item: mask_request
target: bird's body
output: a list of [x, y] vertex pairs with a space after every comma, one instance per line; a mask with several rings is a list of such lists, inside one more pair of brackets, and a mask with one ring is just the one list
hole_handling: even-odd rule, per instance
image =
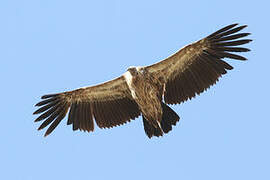
[[159, 80], [152, 76], [151, 75], [144, 67], [133, 67], [135, 68], [130, 68], [124, 75], [126, 81], [130, 90], [132, 96], [135, 101], [138, 105], [143, 115], [149, 123], [153, 125], [155, 128], [159, 128], [162, 118], [162, 105], [161, 107], [163, 91], [162, 83]]
[[238, 24], [232, 24], [221, 29], [203, 39], [182, 48], [178, 52], [162, 61], [149, 66], [128, 68], [127, 72], [115, 79], [98, 85], [61, 93], [42, 96], [42, 101], [35, 105], [41, 107], [33, 113], [36, 114], [42, 113], [35, 121], [43, 121], [38, 130], [50, 125], [45, 134], [45, 136], [52, 132], [69, 111], [67, 125], [73, 124], [73, 131], [78, 129], [89, 132], [94, 130], [94, 120], [99, 128], [109, 128], [123, 124], [141, 115], [143, 120], [144, 129], [148, 137], [157, 136], [161, 136], [171, 130], [173, 125], [176, 125], [180, 118], [167, 104], [178, 104], [192, 98], [201, 93], [217, 82], [219, 78], [229, 70], [233, 69], [233, 67], [221, 59], [228, 58], [239, 60], [246, 60], [246, 58], [229, 52], [246, 52], [250, 49], [235, 46], [243, 45], [251, 41], [250, 39], [238, 39], [249, 35], [249, 33], [237, 33], [247, 26], [242, 26], [236, 27]]

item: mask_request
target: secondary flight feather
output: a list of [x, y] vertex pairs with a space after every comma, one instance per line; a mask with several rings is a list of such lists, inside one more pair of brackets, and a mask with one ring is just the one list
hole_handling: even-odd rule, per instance
[[234, 68], [222, 59], [226, 58], [244, 61], [246, 58], [234, 53], [245, 52], [250, 50], [240, 46], [250, 42], [250, 39], [244, 39], [251, 33], [240, 33], [241, 30], [247, 27], [246, 25], [240, 26], [237, 24], [232, 24], [221, 29], [204, 38], [181, 49], [173, 55], [153, 65], [141, 67], [131, 67], [121, 76], [113, 80], [98, 85], [55, 94], [44, 95], [40, 98], [43, 100], [36, 104], [39, 108], [32, 114], [40, 114], [35, 120], [35, 122], [43, 121], [38, 130], [49, 126], [44, 136], [48, 136], [68, 113], [67, 125], [72, 125], [73, 130], [94, 131], [94, 120], [99, 128], [109, 128], [123, 124], [132, 120], [142, 115], [143, 124], [146, 135], [150, 138], [153, 136], [161, 136], [172, 130], [172, 126], [176, 125], [180, 118], [167, 104], [178, 104], [192, 98], [201, 93], [217, 82], [219, 78], [229, 70]]

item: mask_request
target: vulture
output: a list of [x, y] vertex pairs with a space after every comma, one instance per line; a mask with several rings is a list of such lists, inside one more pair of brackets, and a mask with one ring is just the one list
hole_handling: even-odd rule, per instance
[[245, 61], [246, 58], [234, 53], [251, 51], [249, 49], [239, 46], [249, 43], [252, 39], [244, 39], [251, 33], [240, 33], [241, 30], [247, 27], [246, 25], [231, 24], [221, 29], [198, 41], [181, 48], [178, 52], [163, 60], [149, 66], [135, 67], [129, 67], [125, 73], [117, 78], [95, 86], [85, 87], [65, 92], [45, 95], [41, 97], [41, 101], [35, 105], [39, 108], [32, 114], [40, 114], [35, 120], [35, 122], [42, 122], [38, 129], [39, 130], [49, 126], [44, 136], [49, 135], [65, 117], [68, 113], [67, 121], [67, 125], [72, 125], [73, 130], [80, 130], [89, 132], [94, 131], [94, 119], [98, 128], [110, 128], [124, 124], [133, 120], [141, 115], [145, 132], [149, 138], [156, 136], [162, 136], [172, 130], [172, 126], [176, 125], [180, 118], [168, 105], [178, 104], [192, 98], [201, 93], [217, 82], [222, 75], [226, 74], [228, 70], [232, 70], [234, 68], [222, 59], [226, 58]]

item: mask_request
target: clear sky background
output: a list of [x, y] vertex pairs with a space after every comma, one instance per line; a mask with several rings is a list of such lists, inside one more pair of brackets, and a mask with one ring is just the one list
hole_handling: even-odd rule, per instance
[[[269, 55], [269, 5], [268, 1], [237, 1], [233, 0], [221, 1], [166, 1], [150, 0], [146, 1], [102, 0], [91, 1], [87, 0], [1, 0], [0, 5], [0, 76], [1, 80], [0, 107], [1, 114], [0, 139], [0, 179], [28, 180], [69, 179], [181, 179], [189, 180], [198, 179], [216, 180], [241, 179], [270, 179], [270, 153], [269, 141], [270, 135], [269, 94], [270, 90], [269, 69], [270, 64]], [[254, 41], [246, 46], [253, 51], [243, 54], [249, 60], [245, 62], [227, 60], [235, 69], [222, 78], [218, 84], [193, 100], [171, 107], [180, 115], [181, 120], [171, 132], [163, 137], [148, 139], [144, 132], [141, 117], [123, 126], [105, 130], [96, 129], [94, 133], [73, 132], [71, 126], [66, 126], [66, 118], [48, 138], [43, 137], [45, 131], [37, 131], [39, 124], [33, 122], [36, 117], [32, 114], [41, 95], [70, 90], [103, 82], [119, 76], [131, 65], [148, 65], [163, 59], [175, 52], [180, 48], [201, 38], [225, 26], [236, 22], [249, 25], [244, 32], [251, 32]]]

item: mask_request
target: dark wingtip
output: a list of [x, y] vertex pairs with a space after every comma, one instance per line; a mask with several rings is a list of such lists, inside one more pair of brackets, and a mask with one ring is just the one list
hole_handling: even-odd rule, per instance
[[43, 95], [41, 98], [41, 99], [45, 99], [57, 96], [60, 94], [58, 93], [54, 94]]
[[38, 114], [39, 114], [39, 109], [34, 112], [33, 111], [33, 115]]
[[227, 25], [232, 27], [232, 28], [240, 24], [238, 23], [234, 23], [230, 25]]
[[240, 60], [244, 61], [248, 60], [246, 57], [240, 56], [242, 58], [237, 59]]
[[38, 122], [40, 120], [38, 118], [34, 120], [34, 122]]
[[253, 41], [252, 39], [245, 39], [246, 43], [243, 44], [247, 44]]
[[245, 28], [249, 26], [245, 24], [239, 27], [242, 27], [243, 30]]
[[235, 23], [224, 27], [213, 33], [208, 36], [207, 38], [212, 38], [219, 34], [229, 30], [233, 28], [239, 24], [237, 23]]
[[246, 48], [246, 52], [252, 51], [250, 49]]
[[238, 23], [235, 23], [228, 25], [221, 29], [229, 28], [229, 29], [233, 28], [238, 25], [240, 24]]

